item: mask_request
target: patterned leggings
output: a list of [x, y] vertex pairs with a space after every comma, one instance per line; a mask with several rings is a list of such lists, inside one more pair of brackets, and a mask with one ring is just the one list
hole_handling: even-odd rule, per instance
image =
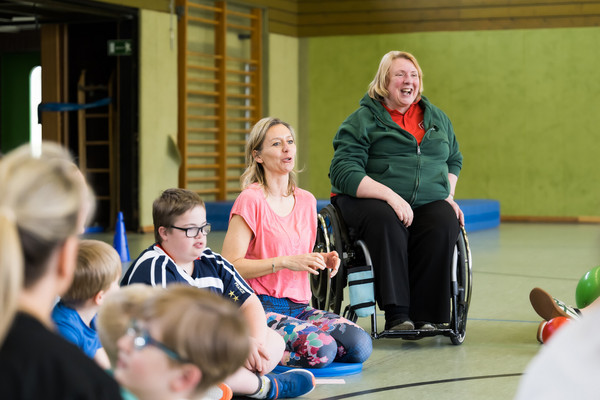
[[372, 339], [362, 328], [348, 320], [336, 314], [312, 308], [307, 304], [299, 304], [285, 298], [281, 299], [263, 295], [258, 295], [265, 309], [268, 326], [276, 331], [285, 339], [286, 347], [280, 365], [307, 368], [322, 368], [334, 361], [339, 362], [353, 363], [364, 362], [370, 355], [372, 351]]

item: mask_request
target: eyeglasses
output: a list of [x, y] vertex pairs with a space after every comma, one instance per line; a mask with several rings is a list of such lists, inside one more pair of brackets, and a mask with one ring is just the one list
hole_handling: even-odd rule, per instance
[[151, 337], [147, 329], [143, 328], [138, 325], [137, 321], [133, 320], [131, 324], [126, 333], [133, 338], [133, 346], [135, 350], [139, 351], [148, 346], [153, 346], [163, 351], [168, 356], [172, 359], [178, 362], [185, 363], [189, 362], [188, 360], [182, 357], [164, 344], [155, 339]]
[[185, 228], [174, 226], [172, 224], [171, 228], [177, 229], [183, 231], [185, 231], [188, 238], [192, 238], [197, 237], [200, 232], [202, 232], [205, 236], [209, 234], [211, 231], [211, 223], [207, 223], [200, 227], [193, 227]]

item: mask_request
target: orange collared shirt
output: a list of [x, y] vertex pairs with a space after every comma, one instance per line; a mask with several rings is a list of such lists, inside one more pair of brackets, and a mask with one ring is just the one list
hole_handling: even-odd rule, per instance
[[425, 131], [423, 122], [424, 120], [424, 113], [422, 108], [417, 103], [413, 103], [406, 112], [403, 114], [396, 110], [390, 109], [383, 102], [381, 103], [390, 114], [392, 120], [402, 128], [412, 134], [416, 139], [419, 145], [424, 137]]

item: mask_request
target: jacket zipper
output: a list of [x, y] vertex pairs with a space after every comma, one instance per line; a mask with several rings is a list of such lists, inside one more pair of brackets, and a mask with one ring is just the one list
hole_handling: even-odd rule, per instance
[[[417, 170], [415, 184], [411, 198], [409, 202], [408, 202], [411, 206], [415, 203], [418, 189], [420, 185], [421, 156], [420, 144], [417, 143]], [[382, 125], [392, 129], [397, 130], [397, 128], [393, 126], [388, 124], [379, 117], [378, 115], [374, 114], [374, 116]], [[437, 126], [435, 124], [426, 131], [422, 139], [425, 140], [425, 138], [429, 132], [437, 130]], [[416, 142], [416, 137], [415, 139], [413, 135], [413, 138]]]
[[[417, 144], [417, 168], [415, 185], [411, 199], [409, 203], [411, 206], [415, 203], [417, 195], [418, 190], [420, 185], [421, 160], [421, 151], [420, 144]], [[434, 131], [438, 128], [434, 125], [426, 131], [423, 137], [423, 141], [425, 138], [430, 131]]]

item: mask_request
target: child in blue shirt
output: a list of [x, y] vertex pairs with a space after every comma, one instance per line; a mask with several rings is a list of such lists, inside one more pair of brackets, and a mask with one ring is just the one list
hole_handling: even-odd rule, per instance
[[65, 338], [79, 347], [87, 355], [105, 369], [110, 369], [110, 362], [100, 342], [96, 329], [96, 314], [106, 295], [119, 287], [118, 283], [121, 276], [121, 260], [115, 249], [108, 244], [97, 240], [80, 240], [76, 266], [73, 281], [68, 291], [61, 298], [52, 311], [52, 318], [60, 334]]

